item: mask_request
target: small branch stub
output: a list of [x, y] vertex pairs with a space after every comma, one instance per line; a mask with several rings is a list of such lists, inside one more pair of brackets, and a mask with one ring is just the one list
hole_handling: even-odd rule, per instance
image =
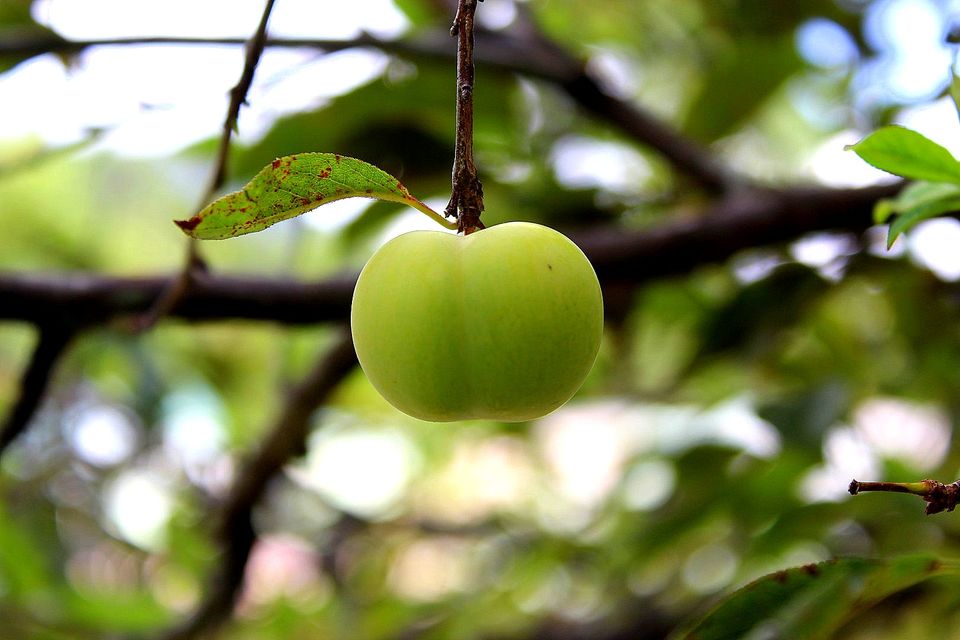
[[473, 103], [474, 69], [473, 55], [474, 39], [474, 16], [478, 0], [460, 0], [451, 30], [451, 35], [458, 38], [456, 112], [456, 135], [455, 154], [452, 175], [452, 194], [444, 214], [456, 219], [459, 232], [465, 235], [483, 228], [480, 216], [483, 210], [483, 194], [473, 157]]
[[919, 496], [928, 503], [925, 512], [929, 515], [945, 511], [954, 511], [960, 499], [960, 480], [947, 484], [932, 479], [925, 479], [917, 482], [907, 483], [881, 482], [861, 482], [853, 479], [847, 489], [852, 496], [862, 492], [873, 491], [907, 493]]

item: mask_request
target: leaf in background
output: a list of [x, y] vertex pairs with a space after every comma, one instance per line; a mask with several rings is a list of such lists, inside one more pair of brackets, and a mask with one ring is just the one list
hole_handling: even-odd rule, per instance
[[289, 219], [327, 203], [351, 197], [363, 197], [402, 203], [416, 208], [447, 228], [452, 228], [450, 223], [413, 196], [407, 190], [397, 179], [374, 166], [356, 159], [330, 153], [303, 153], [276, 159], [263, 169], [241, 190], [219, 198], [188, 220], [176, 220], [176, 224], [187, 234], [198, 239], [224, 239], [262, 230], [278, 222]]
[[881, 170], [910, 179], [960, 184], [960, 164], [948, 150], [917, 132], [897, 125], [891, 125], [879, 129], [856, 144], [848, 145], [846, 149], [853, 150], [866, 162]]
[[[745, 37], [739, 34], [735, 44], [713, 54], [701, 87], [690, 106], [683, 123], [683, 130], [698, 140], [713, 141], [733, 132], [754, 117], [763, 104], [782, 86], [786, 78], [803, 68], [803, 62], [797, 51], [792, 32], [779, 37], [767, 35]], [[751, 83], [742, 82], [744, 77], [751, 77]]]
[[898, 216], [889, 228], [887, 247], [890, 248], [897, 237], [923, 220], [951, 211], [960, 209], [960, 185], [940, 182], [917, 182], [907, 185], [895, 198], [880, 200], [875, 204], [873, 217], [876, 224], [883, 224], [889, 222], [891, 217]]
[[947, 575], [960, 575], [960, 562], [938, 560], [927, 554], [887, 560], [849, 558], [792, 568], [764, 576], [733, 593], [704, 618], [677, 636], [686, 640], [724, 640], [747, 637], [750, 632], [764, 631], [763, 637], [789, 638], [793, 640], [808, 640], [828, 638], [854, 615], [892, 595], [933, 577]]
[[960, 211], [960, 195], [924, 203], [904, 212], [895, 219], [891, 224], [888, 231], [887, 248], [891, 247], [898, 236], [912, 228], [922, 221], [950, 212]]
[[960, 197], [960, 186], [948, 183], [935, 182], [935, 183], [921, 181], [909, 184], [897, 194], [895, 198], [881, 200], [877, 202], [874, 208], [874, 222], [879, 225], [886, 222], [894, 215], [900, 214], [918, 206], [937, 200], [949, 197]]

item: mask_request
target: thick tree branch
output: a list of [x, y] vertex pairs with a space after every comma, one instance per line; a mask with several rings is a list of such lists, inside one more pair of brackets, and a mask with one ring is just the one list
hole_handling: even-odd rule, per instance
[[698, 215], [685, 218], [675, 218], [660, 226], [642, 230], [629, 230], [608, 226], [569, 235], [590, 258], [602, 282], [632, 282], [684, 273], [701, 264], [720, 262], [743, 250], [792, 240], [813, 231], [836, 230], [864, 231], [872, 225], [872, 209], [877, 200], [895, 195], [903, 186], [899, 183], [866, 188], [836, 189], [817, 187], [796, 187], [780, 189], [752, 189], [734, 193], [709, 206]]
[[74, 330], [55, 324], [43, 324], [38, 327], [38, 336], [36, 345], [30, 361], [21, 379], [19, 396], [12, 406], [5, 421], [0, 428], [0, 456], [7, 448], [27, 427], [46, 392], [53, 371], [57, 362], [69, 344], [74, 334]]
[[[863, 231], [872, 225], [872, 207], [878, 199], [894, 195], [902, 186], [897, 184], [869, 188], [835, 189], [816, 187], [752, 191], [724, 198], [695, 217], [676, 219], [651, 229], [631, 230], [614, 225], [569, 234], [589, 257], [605, 287], [617, 283], [638, 284], [651, 279], [685, 273], [703, 264], [720, 262], [745, 249], [789, 241], [810, 232], [828, 230]], [[313, 324], [347, 319], [356, 274], [342, 275], [312, 284], [289, 280], [197, 274], [194, 285], [170, 312], [170, 316], [188, 320], [220, 320], [230, 318], [272, 321], [287, 324]], [[129, 278], [57, 274], [0, 274], [0, 319], [44, 323], [52, 319], [67, 318], [76, 326], [104, 323], [146, 310], [169, 282], [169, 277]]]
[[357, 363], [348, 331], [344, 330], [335, 343], [302, 382], [290, 392], [278, 418], [260, 447], [237, 472], [235, 480], [221, 509], [216, 536], [222, 550], [222, 558], [200, 605], [183, 623], [160, 635], [160, 640], [192, 640], [212, 631], [229, 619], [242, 584], [249, 555], [256, 538], [252, 520], [253, 509], [262, 497], [269, 483], [289, 460], [304, 453], [313, 415]]
[[[309, 283], [254, 277], [198, 274], [191, 289], [170, 311], [168, 316], [188, 320], [220, 320], [230, 318], [272, 321], [295, 325], [344, 320], [348, 312], [356, 275], [336, 277], [317, 283]], [[98, 325], [146, 311], [172, 280], [169, 276], [125, 278], [80, 274], [14, 274], [0, 275], [0, 319], [42, 323], [52, 318], [62, 318], [76, 326]]]

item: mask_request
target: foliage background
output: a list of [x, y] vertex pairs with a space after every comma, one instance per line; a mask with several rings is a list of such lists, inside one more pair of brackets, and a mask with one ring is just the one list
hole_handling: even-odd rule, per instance
[[[587, 383], [569, 407], [532, 424], [432, 425], [404, 417], [380, 400], [357, 369], [348, 374], [313, 416], [306, 449], [270, 479], [251, 513], [255, 540], [240, 588], [236, 610], [219, 632], [228, 638], [661, 638], [703, 613], [735, 588], [770, 572], [840, 556], [957, 555], [959, 528], [951, 513], [930, 518], [907, 496], [844, 496], [848, 480], [956, 478], [960, 453], [952, 441], [960, 382], [955, 222], [931, 221], [886, 253], [883, 230], [870, 227], [869, 206], [878, 192], [855, 189], [886, 180], [841, 148], [879, 124], [905, 121], [945, 143], [956, 137], [953, 109], [940, 96], [947, 83], [952, 3], [912, 0], [776, 2], [679, 0], [569, 2], [488, 0], [477, 10], [488, 30], [478, 36], [476, 143], [489, 224], [516, 219], [545, 222], [581, 240], [597, 263], [615, 258], [621, 238], [647, 237], [653, 255], [682, 229], [710, 228], [703, 247], [680, 243], [667, 264], [623, 261], [604, 278], [608, 320], [601, 356]], [[145, 334], [131, 334], [113, 307], [73, 338], [29, 427], [0, 460], [0, 614], [5, 639], [140, 637], [165, 632], [209, 604], [231, 543], [213, 525], [222, 506], [286, 405], [290, 390], [338, 338], [342, 305], [275, 322], [173, 314]], [[0, 406], [13, 410], [39, 334], [72, 322], [70, 305], [31, 312], [31, 294], [84, 273], [130, 278], [175, 274], [183, 262], [184, 239], [170, 221], [193, 213], [212, 165], [227, 90], [240, 74], [242, 46], [172, 45], [147, 49], [170, 63], [111, 78], [142, 93], [136, 106], [101, 104], [80, 126], [32, 130], [24, 113], [55, 118], [89, 109], [92, 82], [60, 95], [18, 80], [32, 64], [80, 78], [103, 57], [137, 47], [68, 45], [80, 37], [47, 28], [61, 3], [0, 0], [0, 220]], [[372, 31], [337, 37], [381, 40], [373, 72], [356, 66], [345, 81], [320, 63], [346, 55], [312, 47], [268, 47], [230, 156], [230, 186], [237, 187], [273, 158], [305, 150], [334, 151], [369, 161], [400, 177], [415, 194], [442, 207], [448, 192], [453, 140], [453, 42], [444, 34], [452, 12], [444, 2], [397, 0], [395, 5], [315, 6], [295, 36], [324, 39], [323, 24], [342, 19]], [[252, 236], [200, 247], [214, 275], [253, 274], [278, 282], [345, 282], [387, 236], [430, 224], [394, 206], [352, 201]], [[957, 582], [943, 577], [898, 589], [873, 608], [837, 591], [838, 623], [814, 637], [958, 639]], [[160, 89], [180, 83], [223, 99], [183, 142], [158, 119], [129, 133], [128, 121], [181, 108]], [[798, 184], [854, 194], [849, 215], [808, 224], [820, 201], [766, 197]], [[774, 637], [785, 620], [802, 618], [824, 581], [814, 580], [749, 637]], [[736, 214], [744, 201], [770, 209], [778, 241], [756, 245]], [[610, 105], [629, 105], [650, 118], [631, 128]], [[217, 37], [225, 6], [190, 31]], [[174, 141], [153, 150], [145, 137], [151, 126]], [[250, 36], [260, 7], [254, 5], [238, 38]], [[614, 103], [593, 97], [583, 78], [592, 79]], [[280, 0], [273, 19], [282, 20], [298, 3]], [[106, 25], [119, 9], [93, 4]], [[727, 257], [708, 248], [732, 243], [742, 249]], [[204, 85], [214, 58], [219, 79]], [[394, 11], [400, 27], [381, 26]]]

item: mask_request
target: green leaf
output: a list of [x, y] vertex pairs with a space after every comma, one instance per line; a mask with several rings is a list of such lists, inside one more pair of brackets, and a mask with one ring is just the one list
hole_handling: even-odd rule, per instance
[[938, 182], [916, 182], [905, 187], [895, 198], [878, 201], [874, 208], [874, 223], [881, 224], [888, 222], [892, 216], [898, 216], [890, 226], [888, 234], [888, 249], [899, 235], [907, 231], [923, 220], [948, 212], [960, 210], [960, 185]]
[[892, 125], [881, 128], [854, 145], [848, 145], [846, 149], [853, 150], [866, 162], [881, 170], [910, 179], [960, 184], [960, 164], [948, 150], [917, 132], [897, 125]]
[[892, 595], [933, 577], [947, 575], [960, 575], [960, 562], [939, 560], [929, 555], [915, 555], [889, 560], [847, 558], [783, 570], [763, 577], [734, 592], [704, 618], [675, 637], [687, 640], [725, 640], [744, 637], [763, 629], [763, 637], [790, 638], [794, 640], [812, 640], [830, 637], [854, 615]]
[[904, 212], [893, 221], [888, 230], [887, 246], [888, 250], [899, 235], [907, 231], [923, 221], [948, 212], [960, 211], [960, 196], [955, 196], [921, 204]]
[[939, 200], [956, 197], [960, 197], [960, 185], [947, 183], [927, 182], [922, 181], [909, 184], [897, 194], [896, 198], [880, 200], [875, 204], [873, 217], [875, 224], [887, 223], [892, 216], [902, 214], [913, 209], [930, 203]]
[[356, 159], [330, 153], [304, 153], [276, 159], [264, 168], [241, 190], [219, 198], [188, 220], [176, 220], [176, 224], [187, 234], [198, 239], [223, 239], [260, 231], [278, 222], [294, 217], [324, 204], [351, 197], [364, 197], [401, 203], [414, 207], [448, 228], [453, 228], [451, 223], [409, 193], [397, 179], [376, 167]]

